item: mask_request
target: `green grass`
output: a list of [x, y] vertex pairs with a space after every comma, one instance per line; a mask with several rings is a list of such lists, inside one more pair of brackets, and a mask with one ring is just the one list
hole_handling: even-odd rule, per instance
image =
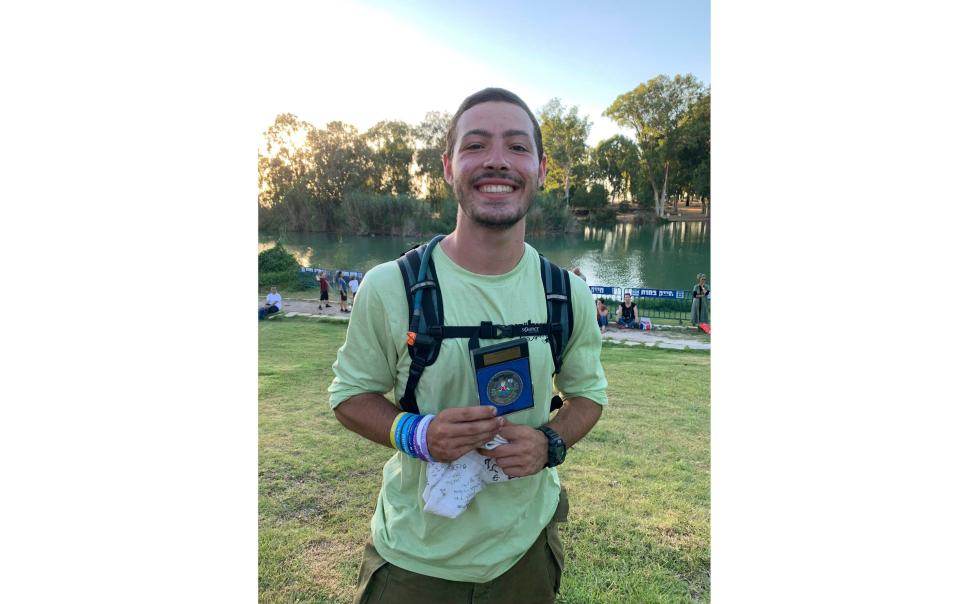
[[[594, 430], [572, 450], [559, 471], [570, 497], [569, 523], [559, 525], [567, 557], [559, 603], [708, 602], [710, 597], [709, 503], [710, 499], [709, 352], [604, 345], [602, 359], [609, 383], [609, 405]], [[331, 366], [345, 335], [346, 325], [295, 318], [259, 323], [259, 578], [260, 602], [351, 602], [362, 547], [369, 535], [369, 523], [381, 481], [381, 468], [393, 452], [345, 430], [330, 411], [326, 389], [332, 379]]]

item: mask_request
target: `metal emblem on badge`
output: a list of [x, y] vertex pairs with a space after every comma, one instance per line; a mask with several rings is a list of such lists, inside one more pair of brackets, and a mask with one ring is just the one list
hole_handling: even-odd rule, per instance
[[471, 352], [478, 390], [480, 404], [495, 406], [498, 416], [534, 407], [532, 377], [531, 377], [528, 342], [522, 339], [476, 349]]
[[518, 399], [522, 392], [524, 387], [524, 383], [522, 377], [515, 371], [508, 369], [495, 374], [490, 380], [487, 385], [487, 395], [491, 402], [498, 406], [508, 405]]

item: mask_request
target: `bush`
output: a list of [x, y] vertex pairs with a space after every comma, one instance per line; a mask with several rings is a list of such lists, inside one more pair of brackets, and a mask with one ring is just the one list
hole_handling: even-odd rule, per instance
[[617, 223], [617, 211], [611, 207], [608, 206], [592, 210], [591, 209], [587, 224], [594, 227], [605, 228], [614, 227]]
[[385, 195], [354, 191], [346, 194], [343, 204], [343, 218], [347, 231], [360, 235], [374, 234], [389, 235], [411, 235], [423, 230], [430, 219], [430, 212], [428, 203], [406, 195]]
[[279, 241], [275, 246], [259, 253], [258, 262], [258, 271], [261, 273], [268, 273], [298, 270], [300, 266], [296, 258], [285, 249]]
[[597, 184], [589, 188], [585, 193], [581, 193], [571, 200], [571, 203], [574, 207], [588, 209], [594, 209], [603, 208], [608, 205], [609, 194], [603, 185]]
[[526, 227], [527, 233], [541, 234], [545, 233], [568, 232], [574, 231], [578, 224], [576, 220], [566, 207], [564, 198], [550, 193], [538, 192], [533, 201], [532, 206], [526, 218]]
[[258, 286], [261, 291], [265, 291], [274, 286], [282, 293], [285, 291], [298, 291], [304, 289], [301, 285], [298, 276], [299, 269], [296, 269], [283, 271], [265, 272], [258, 273]]

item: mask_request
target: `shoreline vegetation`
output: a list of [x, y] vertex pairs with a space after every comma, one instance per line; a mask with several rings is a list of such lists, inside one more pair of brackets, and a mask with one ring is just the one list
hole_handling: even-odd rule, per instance
[[[445, 198], [437, 203], [430, 204], [409, 196], [398, 196], [363, 193], [349, 193], [342, 204], [321, 220], [317, 217], [301, 226], [320, 223], [328, 228], [284, 228], [286, 222], [269, 212], [261, 211], [260, 230], [279, 233], [290, 232], [322, 232], [366, 236], [423, 236], [440, 232], [449, 233], [455, 228], [457, 207], [454, 198]], [[563, 199], [540, 192], [536, 196], [527, 217], [526, 234], [538, 236], [578, 232], [583, 226], [610, 228], [619, 223], [648, 224], [666, 224], [670, 222], [707, 222], [710, 218], [699, 201], [692, 201], [689, 205], [675, 204], [675, 209], [658, 218], [654, 209], [632, 206], [628, 204], [609, 204], [604, 207], [567, 209]]]
[[[708, 220], [710, 209], [710, 89], [691, 75], [668, 77], [661, 74], [618, 96], [602, 114], [634, 135], [617, 134], [592, 146], [586, 143], [592, 126], [591, 118], [553, 98], [537, 111], [548, 173], [527, 217], [527, 233], [540, 236], [574, 231], [584, 219], [593, 227], [612, 226], [621, 221], [625, 209], [636, 213], [633, 221], [652, 224], [683, 220]], [[452, 116], [447, 112], [429, 111], [418, 125], [398, 120], [382, 120], [363, 133], [350, 124], [335, 120], [320, 128], [289, 113], [279, 114], [265, 132], [258, 154], [258, 229], [270, 232], [327, 232], [366, 235], [417, 235], [450, 231], [455, 227], [456, 203], [445, 180], [442, 158], [447, 149], [446, 137]]]

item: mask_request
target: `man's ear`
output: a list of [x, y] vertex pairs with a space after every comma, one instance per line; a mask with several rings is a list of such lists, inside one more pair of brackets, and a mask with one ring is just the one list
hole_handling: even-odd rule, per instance
[[548, 171], [547, 166], [547, 155], [544, 153], [541, 161], [539, 166], [538, 183], [538, 188], [542, 190], [544, 186], [546, 177]]
[[447, 153], [444, 152], [442, 156], [442, 160], [444, 172], [444, 178], [448, 185], [453, 186], [453, 172], [451, 160]]

